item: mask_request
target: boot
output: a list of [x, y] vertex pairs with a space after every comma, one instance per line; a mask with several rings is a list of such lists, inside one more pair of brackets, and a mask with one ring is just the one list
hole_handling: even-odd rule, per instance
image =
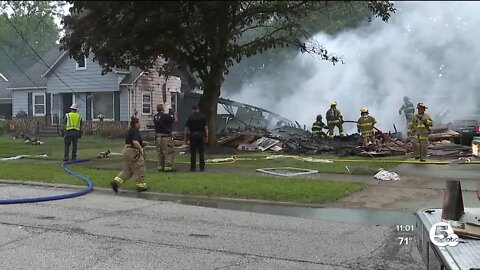
[[123, 182], [123, 180], [119, 177], [118, 176], [109, 184], [111, 184], [112, 190], [116, 193], [118, 193], [118, 189]]
[[141, 182], [143, 183], [137, 183], [136, 185], [138, 193], [139, 192], [143, 192], [148, 190], [148, 188], [146, 184], [147, 183]]

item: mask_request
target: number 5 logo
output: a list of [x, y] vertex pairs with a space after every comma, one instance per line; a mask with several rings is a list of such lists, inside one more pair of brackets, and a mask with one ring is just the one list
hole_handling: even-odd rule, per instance
[[450, 224], [442, 222], [433, 225], [429, 232], [430, 238], [433, 244], [437, 246], [444, 247], [448, 245], [449, 246], [457, 246], [459, 242], [459, 237], [455, 234], [453, 229]]

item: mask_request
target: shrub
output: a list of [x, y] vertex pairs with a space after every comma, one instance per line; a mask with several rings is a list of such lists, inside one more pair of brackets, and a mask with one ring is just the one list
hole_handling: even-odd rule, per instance
[[0, 134], [6, 134], [9, 129], [9, 121], [7, 120], [0, 120]]
[[25, 111], [21, 110], [17, 112], [16, 117], [17, 118], [26, 118], [28, 115]]
[[141, 131], [141, 135], [143, 140], [146, 141], [155, 141], [155, 132], [153, 131]]
[[126, 130], [122, 128], [118, 127], [106, 127], [98, 129], [97, 134], [98, 135], [105, 138], [112, 139], [124, 138], [126, 133]]

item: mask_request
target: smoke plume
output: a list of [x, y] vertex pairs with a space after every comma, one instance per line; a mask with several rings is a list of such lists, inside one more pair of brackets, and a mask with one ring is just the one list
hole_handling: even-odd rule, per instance
[[[343, 112], [345, 120], [358, 120], [361, 107], [368, 107], [371, 115], [377, 119], [377, 126], [384, 131], [393, 130], [394, 123], [400, 131], [405, 129], [405, 118], [397, 113], [403, 102], [403, 96], [408, 96], [414, 104], [424, 102], [430, 108], [426, 111], [438, 122], [445, 122], [470, 116], [478, 113], [480, 78], [480, 21], [480, 2], [425, 2], [396, 2], [397, 11], [387, 24], [378, 19], [366, 25], [331, 36], [323, 33], [316, 34], [315, 38], [319, 41], [331, 52], [343, 57], [345, 64], [333, 65], [310, 55], [300, 53], [291, 61], [284, 66], [271, 68], [276, 69], [275, 75], [256, 76], [248, 85], [244, 84], [240, 90], [224, 89], [225, 97], [242, 102], [265, 108], [309, 127], [315, 120], [317, 114], [325, 115], [331, 101], [337, 101], [339, 109]], [[356, 132], [355, 126], [352, 124], [345, 126], [347, 132]], [[449, 110], [450, 114], [443, 118], [439, 116]]]

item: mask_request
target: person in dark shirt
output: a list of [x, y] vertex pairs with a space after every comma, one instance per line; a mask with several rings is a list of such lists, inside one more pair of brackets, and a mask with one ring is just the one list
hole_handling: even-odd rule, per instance
[[205, 145], [208, 141], [208, 129], [206, 117], [199, 111], [199, 107], [195, 104], [193, 107], [193, 112], [188, 118], [185, 126], [184, 137], [185, 144], [190, 145], [190, 154], [191, 156], [190, 171], [195, 171], [196, 167], [196, 154], [198, 150], [199, 156], [199, 162], [200, 170], [203, 171], [205, 170], [205, 164], [204, 155]]
[[157, 111], [158, 113], [154, 116], [153, 121], [155, 126], [156, 138], [155, 136], [158, 155], [158, 171], [173, 171], [174, 153], [174, 143], [172, 135], [173, 125], [178, 122], [178, 118], [175, 112], [175, 116], [165, 113], [167, 107], [163, 104], [159, 104], [157, 107]]
[[138, 118], [132, 117], [130, 124], [130, 129], [127, 131], [125, 139], [125, 146], [123, 152], [123, 166], [122, 170], [114, 179], [111, 183], [111, 186], [114, 192], [117, 193], [119, 186], [132, 177], [132, 175], [136, 176], [136, 181], [137, 191], [141, 192], [147, 190], [147, 186], [145, 182], [145, 177], [144, 146], [139, 129], [140, 129], [140, 124]]

